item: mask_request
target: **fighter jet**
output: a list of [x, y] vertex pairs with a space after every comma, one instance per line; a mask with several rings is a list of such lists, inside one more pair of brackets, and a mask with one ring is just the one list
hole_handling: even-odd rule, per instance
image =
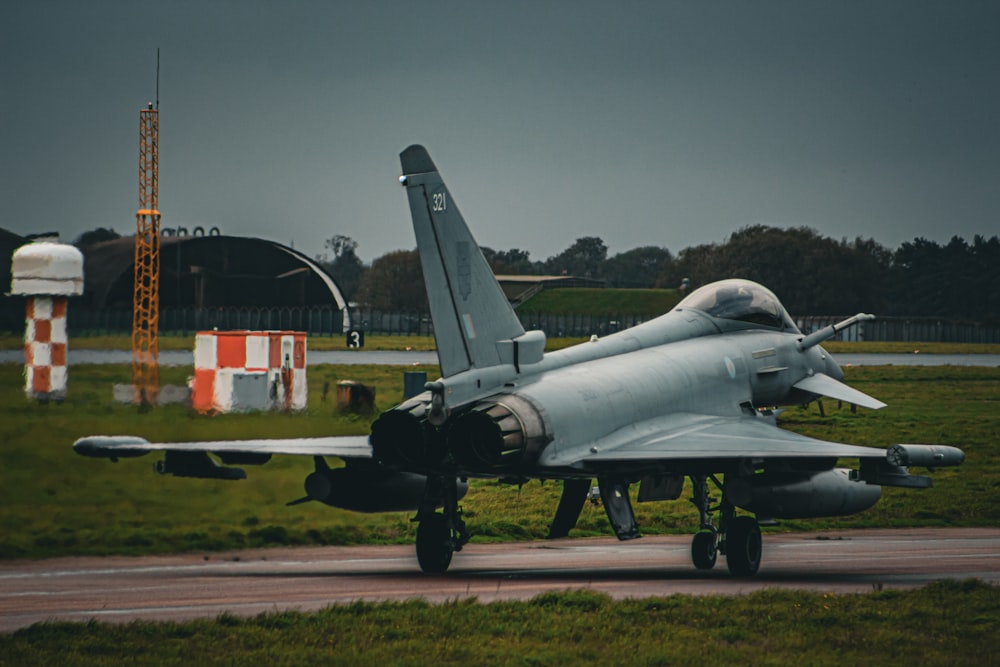
[[[503, 293], [428, 152], [417, 144], [401, 152], [402, 174], [428, 294], [441, 375], [421, 393], [384, 412], [372, 423], [370, 436], [214, 442], [152, 443], [134, 436], [90, 436], [73, 444], [78, 454], [112, 459], [163, 451], [157, 470], [177, 476], [240, 479], [246, 472], [233, 466], [265, 463], [274, 454], [314, 456], [316, 470], [305, 479], [305, 497], [292, 503], [315, 501], [360, 512], [415, 511], [417, 561], [424, 572], [442, 573], [471, 537], [459, 504], [471, 478], [562, 480], [563, 490], [548, 536], [565, 537], [575, 524], [595, 480], [614, 534], [623, 541], [641, 536], [631, 505], [630, 487], [638, 484], [638, 502], [676, 500], [689, 477], [700, 519], [690, 550], [695, 568], [710, 569], [722, 553], [732, 576], [757, 574], [762, 554], [761, 523], [781, 519], [835, 516], [863, 511], [878, 501], [882, 486], [930, 487], [930, 477], [910, 474], [909, 466], [938, 467], [961, 464], [964, 452], [948, 445], [897, 444], [887, 449], [826, 442], [783, 430], [775, 424], [780, 406], [799, 405], [824, 397], [876, 410], [885, 404], [843, 383], [843, 371], [820, 344], [872, 315], [860, 314], [804, 336], [771, 290], [748, 280], [724, 280], [695, 289], [670, 312], [635, 327], [548, 354], [542, 331], [526, 331]], [[342, 457], [347, 466], [331, 470], [324, 457]], [[837, 467], [845, 459], [854, 467]]]

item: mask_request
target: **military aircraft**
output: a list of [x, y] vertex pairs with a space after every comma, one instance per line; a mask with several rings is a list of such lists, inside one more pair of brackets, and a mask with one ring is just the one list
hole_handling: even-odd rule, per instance
[[[731, 279], [706, 285], [690, 293], [674, 310], [636, 327], [547, 354], [545, 334], [525, 330], [493, 275], [428, 152], [417, 144], [401, 152], [402, 172], [429, 300], [442, 376], [421, 393], [384, 412], [372, 423], [370, 436], [155, 444], [134, 436], [90, 436], [73, 445], [81, 455], [112, 459], [164, 451], [158, 471], [179, 476], [240, 479], [245, 471], [231, 466], [264, 463], [274, 454], [314, 456], [316, 470], [305, 479], [305, 497], [292, 503], [314, 501], [361, 512], [416, 511], [416, 556], [422, 571], [441, 574], [470, 538], [459, 503], [470, 478], [563, 480], [563, 493], [550, 528], [549, 537], [565, 537], [576, 522], [595, 478], [612, 528], [621, 541], [640, 537], [630, 498], [630, 486], [638, 483], [637, 501], [677, 500], [688, 477], [701, 521], [690, 548], [694, 566], [710, 569], [722, 553], [733, 576], [754, 576], [763, 554], [760, 523], [779, 519], [845, 515], [867, 509], [880, 498], [881, 486], [930, 487], [930, 477], [909, 474], [908, 466], [957, 466], [965, 457], [957, 447], [897, 443], [888, 450], [822, 441], [783, 430], [776, 425], [776, 409], [825, 397], [876, 410], [885, 404], [841, 382], [844, 373], [819, 343], [872, 316], [860, 314], [804, 336], [773, 293], [752, 281]], [[341, 457], [347, 466], [331, 470], [326, 456]], [[854, 469], [836, 467], [841, 458], [858, 461]]]

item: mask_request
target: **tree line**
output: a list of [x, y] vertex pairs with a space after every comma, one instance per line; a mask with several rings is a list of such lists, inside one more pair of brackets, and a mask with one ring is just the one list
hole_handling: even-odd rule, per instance
[[[791, 313], [839, 315], [866, 312], [897, 316], [925, 316], [976, 321], [989, 324], [1000, 322], [1000, 238], [976, 235], [971, 242], [956, 236], [944, 245], [919, 237], [891, 250], [871, 238], [833, 239], [807, 227], [781, 228], [757, 224], [739, 229], [722, 242], [688, 247], [674, 255], [666, 248], [655, 246], [638, 247], [609, 257], [606, 244], [598, 237], [581, 237], [560, 253], [542, 261], [533, 261], [528, 251], [516, 248], [501, 250], [483, 247], [482, 252], [497, 275], [570, 275], [604, 280], [609, 288], [678, 288], [684, 283], [694, 288], [722, 278], [741, 277], [760, 282], [776, 293]], [[335, 236], [325, 243], [328, 253], [316, 257], [350, 299], [383, 310], [422, 310], [427, 308], [417, 251], [392, 251], [365, 265], [356, 255], [357, 244], [347, 237]]]
[[[994, 325], [1000, 323], [1000, 238], [977, 235], [970, 242], [956, 235], [944, 245], [919, 237], [892, 250], [869, 238], [833, 239], [807, 227], [781, 228], [757, 224], [739, 229], [722, 242], [688, 247], [675, 254], [659, 245], [638, 247], [609, 257], [607, 246], [600, 237], [580, 237], [560, 253], [541, 261], [533, 261], [528, 250], [480, 248], [496, 275], [569, 275], [604, 280], [609, 288], [678, 288], [684, 283], [694, 288], [719, 279], [739, 277], [757, 281], [774, 291], [793, 315], [843, 315], [864, 311], [886, 316], [924, 316], [967, 320]], [[357, 255], [358, 243], [346, 235], [335, 235], [324, 242], [324, 252], [314, 258], [333, 277], [347, 300], [381, 310], [424, 311], [428, 308], [417, 250], [394, 250], [366, 264]], [[114, 231], [101, 228], [83, 233], [74, 243], [79, 246], [119, 236]]]

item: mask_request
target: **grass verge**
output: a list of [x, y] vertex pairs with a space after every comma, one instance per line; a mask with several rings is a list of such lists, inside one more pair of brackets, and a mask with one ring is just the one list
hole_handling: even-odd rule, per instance
[[557, 288], [544, 290], [533, 296], [517, 308], [518, 314], [537, 313], [552, 315], [565, 315], [582, 314], [586, 316], [647, 315], [651, 313], [665, 313], [673, 309], [682, 298], [677, 289], [630, 289], [608, 288]]
[[472, 599], [434, 605], [419, 600], [397, 603], [355, 603], [331, 607], [317, 613], [279, 612], [246, 619], [224, 614], [215, 619], [180, 623], [134, 622], [119, 626], [100, 623], [43, 623], [0, 637], [0, 665], [120, 665], [258, 664], [279, 665], [327, 664], [359, 665], [550, 665], [583, 664], [646, 665], [688, 664], [823, 665], [866, 664], [993, 665], [1000, 650], [1000, 595], [998, 589], [974, 580], [937, 582], [919, 590], [874, 592], [862, 595], [837, 595], [773, 590], [733, 598], [676, 596], [618, 601], [589, 590], [545, 593], [527, 602], [480, 603]]

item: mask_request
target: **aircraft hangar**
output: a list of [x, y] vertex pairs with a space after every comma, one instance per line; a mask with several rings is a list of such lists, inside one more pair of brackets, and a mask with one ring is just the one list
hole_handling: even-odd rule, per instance
[[[223, 307], [280, 307], [335, 306], [342, 311], [347, 304], [336, 283], [317, 263], [301, 252], [272, 241], [258, 238], [217, 235], [201, 236], [165, 236], [161, 238], [160, 259], [160, 307], [218, 308]], [[133, 296], [134, 240], [131, 236], [85, 246], [85, 280], [84, 303], [92, 309], [131, 307]]]
[[[210, 233], [187, 236], [164, 235], [160, 239], [160, 330], [256, 328], [304, 328], [314, 332], [338, 333], [350, 324], [347, 303], [336, 282], [318, 263], [302, 252], [270, 240]], [[134, 295], [135, 239], [130, 236], [91, 244], [80, 249], [84, 255], [85, 286], [83, 295], [74, 299], [71, 327], [76, 330], [114, 331], [130, 329]], [[0, 330], [19, 333], [24, 327], [24, 304], [19, 296], [0, 296]], [[6, 264], [0, 263], [9, 290], [9, 259], [15, 249], [31, 240], [0, 229]]]

